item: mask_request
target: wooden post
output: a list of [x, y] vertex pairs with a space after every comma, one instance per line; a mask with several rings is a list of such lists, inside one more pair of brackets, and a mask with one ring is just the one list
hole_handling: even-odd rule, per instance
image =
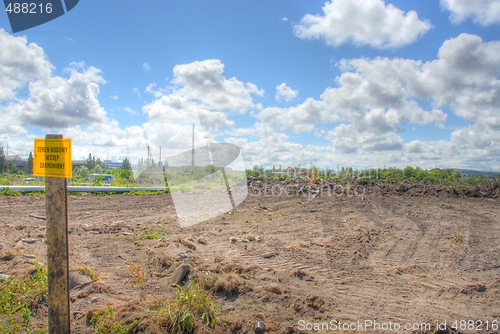
[[[65, 334], [70, 333], [69, 283], [68, 229], [67, 216], [67, 182], [66, 178], [62, 178], [46, 177], [46, 225], [48, 280], [48, 322], [49, 334]], [[45, 139], [62, 139], [63, 135], [51, 135], [47, 134]]]
[[224, 166], [220, 168], [221, 171], [225, 182], [226, 188], [226, 189], [228, 193], [233, 210], [235, 209], [235, 205], [233, 197], [231, 191], [227, 176], [225, 172]]

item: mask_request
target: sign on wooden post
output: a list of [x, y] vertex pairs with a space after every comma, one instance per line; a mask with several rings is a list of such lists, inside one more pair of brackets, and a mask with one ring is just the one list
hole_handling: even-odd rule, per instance
[[61, 135], [57, 135], [61, 137], [57, 138], [51, 137], [56, 135], [47, 135], [46, 139], [34, 139], [33, 176], [40, 176], [60, 178], [72, 178], [72, 154], [71, 139], [63, 139]]
[[52, 135], [48, 134], [45, 139], [35, 139], [33, 166], [35, 176], [45, 176], [46, 208], [46, 229], [47, 251], [48, 281], [48, 318], [49, 334], [62, 334], [70, 333], [69, 283], [68, 229], [67, 212], [67, 178], [71, 178], [72, 165], [71, 148], [71, 139], [63, 139], [63, 135]]

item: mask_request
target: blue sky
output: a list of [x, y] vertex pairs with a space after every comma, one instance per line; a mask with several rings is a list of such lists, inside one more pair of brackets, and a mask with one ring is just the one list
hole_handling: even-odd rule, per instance
[[161, 145], [163, 156], [173, 155], [191, 147], [191, 125], [196, 122], [196, 146], [212, 142], [227, 142], [239, 145], [247, 166], [295, 166], [304, 151], [304, 162], [325, 168], [340, 165], [358, 168], [391, 166], [450, 167], [500, 170], [500, 0], [462, 1], [457, 0], [395, 1], [365, 0], [301, 1], [102, 1], [82, 1], [70, 12], [48, 23], [13, 34], [6, 13], [0, 15], [0, 146], [9, 146], [9, 153], [27, 156], [35, 137], [57, 132], [73, 139], [75, 159], [85, 157], [88, 153], [115, 160], [145, 156], [149, 145], [156, 158]]

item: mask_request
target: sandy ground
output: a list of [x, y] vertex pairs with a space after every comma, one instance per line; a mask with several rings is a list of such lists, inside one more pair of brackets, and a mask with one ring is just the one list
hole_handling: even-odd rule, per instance
[[[353, 327], [356, 323], [401, 326], [400, 333], [434, 333], [438, 323], [456, 324], [460, 333], [499, 333], [490, 324], [500, 321], [500, 210], [497, 199], [467, 198], [456, 196], [412, 196], [408, 194], [369, 192], [363, 195], [327, 194], [315, 197], [251, 195], [234, 210], [205, 222], [181, 230], [170, 195], [131, 196], [123, 195], [115, 196], [69, 195], [70, 267], [87, 266], [101, 276], [88, 290], [71, 290], [72, 329], [74, 333], [94, 333], [86, 324], [88, 312], [115, 304], [125, 322], [139, 316], [147, 317], [138, 327], [138, 331], [155, 333], [157, 329], [140, 306], [157, 298], [173, 296], [177, 289], [170, 287], [170, 274], [182, 262], [181, 255], [187, 253], [191, 267], [190, 277], [205, 275], [233, 280], [233, 290], [216, 292], [218, 304], [229, 310], [224, 317], [230, 323], [216, 327], [214, 333], [253, 333], [253, 324], [259, 320], [265, 324], [267, 333], [371, 333], [390, 333], [389, 328]], [[34, 256], [46, 263], [45, 222], [28, 215], [45, 216], [45, 199], [25, 196], [0, 197], [0, 274], [16, 275], [32, 267]], [[146, 274], [145, 286], [127, 284], [130, 263], [141, 266]], [[167, 238], [151, 240], [144, 239], [145, 227], [157, 230]], [[405, 326], [429, 322], [431, 329], [403, 330]], [[474, 320], [474, 326], [465, 328], [462, 321]], [[38, 311], [37, 318], [43, 323], [47, 314]], [[339, 331], [338, 323], [356, 330]], [[199, 325], [194, 333], [210, 332]], [[184, 195], [187, 202], [201, 199]], [[38, 240], [31, 244], [22, 241], [30, 238]]]

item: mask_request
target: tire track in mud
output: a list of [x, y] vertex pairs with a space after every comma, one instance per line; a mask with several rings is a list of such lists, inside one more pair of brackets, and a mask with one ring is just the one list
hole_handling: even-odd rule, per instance
[[498, 268], [500, 264], [498, 257], [492, 257], [491, 254], [498, 253], [500, 242], [499, 238], [497, 237], [500, 233], [500, 225], [498, 220], [489, 219], [481, 215], [476, 215], [467, 219], [467, 234], [462, 238], [465, 249], [462, 260], [456, 264], [462, 271], [472, 272], [483, 271]]
[[300, 270], [310, 276], [320, 279], [325, 279], [330, 278], [328, 274], [330, 269], [325, 268], [315, 265], [305, 265], [305, 264], [287, 259], [280, 256], [267, 259], [260, 256], [258, 256], [239, 254], [231, 258], [232, 261], [238, 264], [248, 266], [257, 266], [262, 268], [266, 268], [266, 267], [274, 269], [289, 271], [291, 272]]
[[[487, 254], [481, 253], [480, 249], [488, 248], [495, 249], [494, 254], [498, 254], [499, 243], [497, 237], [484, 238], [484, 230], [496, 226], [492, 234], [498, 236], [500, 232], [498, 221], [488, 220], [467, 208], [458, 212], [453, 208], [441, 210], [431, 199], [427, 203], [416, 208], [410, 203], [400, 202], [370, 201], [354, 219], [358, 225], [371, 226], [375, 225], [390, 236], [373, 249], [364, 265], [352, 266], [348, 275], [340, 275], [344, 280], [335, 280], [335, 295], [341, 297], [346, 316], [351, 319], [373, 317], [377, 319], [409, 322], [409, 314], [406, 310], [413, 310], [410, 314], [420, 317], [435, 317], [440, 319], [481, 317], [484, 304], [478, 303], [470, 309], [454, 308], [455, 301], [470, 297], [464, 294], [463, 289], [471, 284], [469, 278], [455, 275], [455, 270], [476, 271], [479, 263], [487, 261], [494, 266]], [[341, 224], [343, 216], [349, 213], [349, 209], [345, 210], [341, 207], [335, 207], [331, 212], [338, 212], [337, 223], [324, 222], [325, 235], [333, 235], [336, 231], [345, 233], [349, 222]], [[340, 251], [328, 249], [326, 255], [332, 268], [339, 267], [339, 263], [347, 259], [338, 257]], [[458, 229], [467, 244], [455, 250], [453, 236]], [[440, 267], [444, 273], [436, 276], [428, 273]], [[383, 285], [374, 284], [374, 278], [385, 280]], [[431, 213], [437, 211], [441, 213], [441, 220]], [[483, 240], [483, 245], [476, 245], [475, 240]], [[379, 217], [386, 217], [383, 223]], [[475, 298], [483, 298], [480, 293]], [[459, 251], [464, 252], [461, 258]]]
[[[410, 259], [418, 246], [417, 241], [409, 245], [401, 242], [400, 238], [415, 238], [422, 233], [413, 221], [406, 220], [404, 227], [398, 227], [400, 232], [396, 241], [390, 240], [371, 240], [375, 245], [367, 259], [350, 263], [344, 262], [351, 260], [346, 249], [325, 249], [325, 254], [328, 259], [330, 268], [345, 268], [345, 271], [334, 273], [335, 279], [330, 281], [334, 284], [335, 295], [339, 300], [339, 308], [343, 310], [342, 318], [354, 320], [359, 319], [373, 319], [379, 321], [390, 321], [402, 323], [407, 323], [411, 320], [405, 311], [410, 307], [410, 301], [417, 296], [410, 287], [396, 283], [387, 285], [388, 271], [385, 267], [400, 263], [402, 255]], [[369, 203], [357, 204], [353, 210], [359, 209], [359, 215], [352, 211], [352, 203], [346, 211], [339, 205], [331, 210], [338, 213], [337, 223], [330, 221], [324, 222], [325, 235], [344, 235], [349, 229], [354, 239], [360, 228], [382, 230], [386, 233], [394, 233], [386, 228], [384, 222], [379, 216], [386, 216], [393, 209], [388, 205], [382, 205], [379, 201]]]

